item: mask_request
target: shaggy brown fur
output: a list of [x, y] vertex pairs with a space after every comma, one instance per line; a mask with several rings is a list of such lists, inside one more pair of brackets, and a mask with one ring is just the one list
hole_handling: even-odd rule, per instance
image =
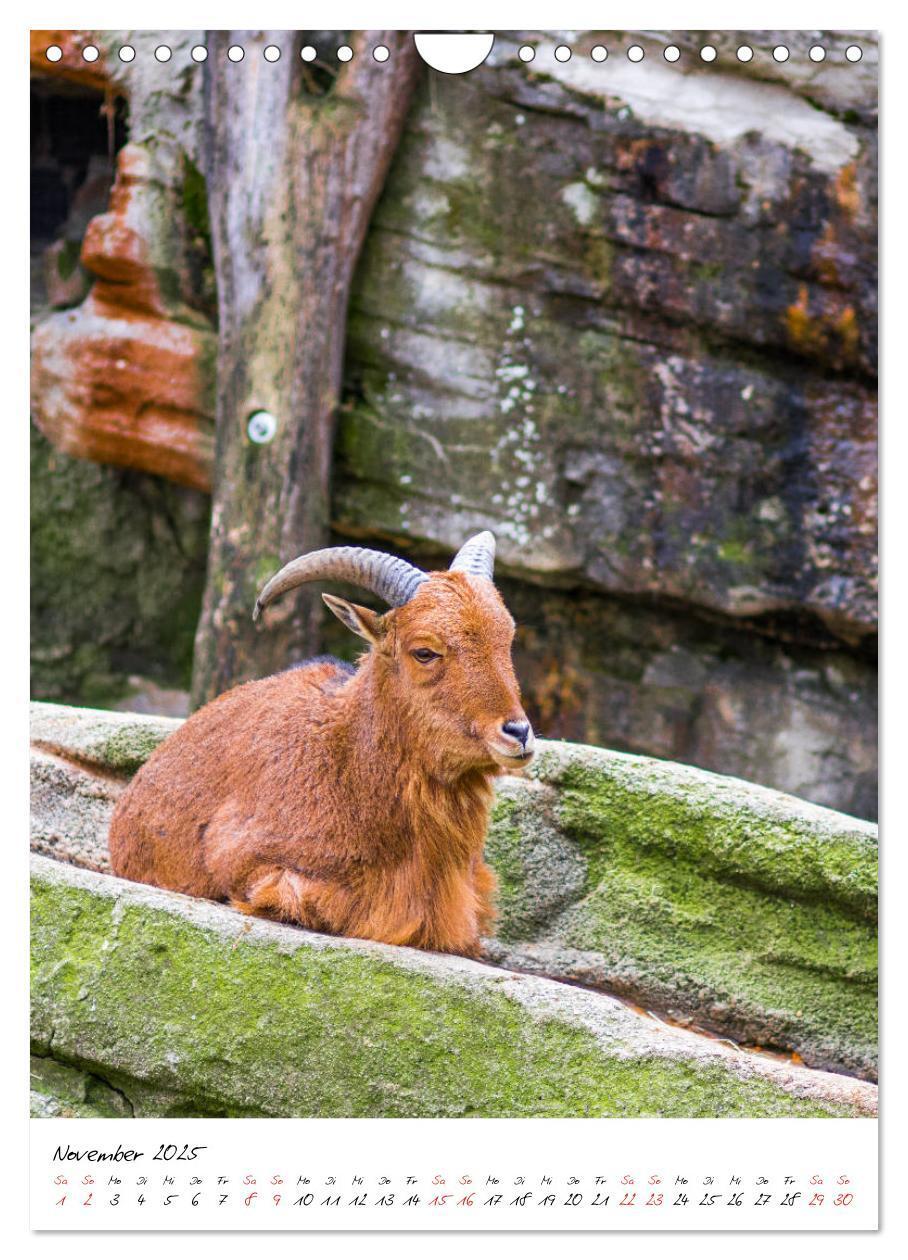
[[505, 723], [525, 721], [511, 659], [514, 624], [491, 581], [451, 571], [431, 574], [409, 602], [381, 616], [357, 605], [326, 596], [337, 616], [372, 644], [353, 675], [325, 660], [235, 688], [201, 709], [157, 749], [120, 799], [109, 830], [111, 860], [115, 874], [193, 895], [227, 901], [244, 912], [296, 922], [310, 929], [475, 956], [494, 919], [495, 877], [482, 858], [494, 775], [532, 759], [532, 733], [525, 747], [501, 729]]

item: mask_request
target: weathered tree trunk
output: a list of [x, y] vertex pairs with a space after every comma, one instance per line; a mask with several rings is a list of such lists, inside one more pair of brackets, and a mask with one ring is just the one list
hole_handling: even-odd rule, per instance
[[[349, 287], [367, 226], [402, 128], [419, 65], [411, 35], [400, 31], [360, 32], [348, 40], [355, 56], [346, 65], [337, 61], [331, 36], [309, 37], [324, 52], [311, 67], [300, 60], [301, 37], [295, 32], [209, 32], [206, 89], [209, 207], [219, 307], [216, 464], [207, 586], [196, 640], [193, 699], [196, 706], [238, 682], [282, 668], [319, 645], [320, 601], [304, 592], [269, 611], [262, 629], [252, 626], [251, 613], [257, 589], [284, 561], [324, 543], [328, 529], [331, 451], [341, 378]], [[278, 420], [272, 440], [256, 444], [248, 434], [249, 417], [261, 409]], [[226, 49], [234, 43], [246, 49], [242, 62], [230, 62]], [[375, 62], [371, 52], [380, 43], [391, 51], [386, 63]], [[279, 61], [267, 62], [262, 51], [269, 44], [281, 49]]]

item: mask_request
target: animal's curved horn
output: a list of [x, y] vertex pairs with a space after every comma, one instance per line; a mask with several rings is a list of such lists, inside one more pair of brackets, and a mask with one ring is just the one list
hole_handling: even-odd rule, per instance
[[321, 579], [331, 579], [355, 584], [376, 594], [390, 606], [397, 607], [406, 603], [427, 578], [427, 574], [402, 559], [369, 549], [353, 547], [335, 547], [308, 553], [291, 561], [269, 580], [258, 596], [252, 618], [257, 619], [262, 609], [286, 592], [304, 583]]
[[484, 530], [470, 539], [461, 547], [450, 566], [450, 571], [461, 571], [493, 581], [493, 574], [496, 542], [493, 533]]

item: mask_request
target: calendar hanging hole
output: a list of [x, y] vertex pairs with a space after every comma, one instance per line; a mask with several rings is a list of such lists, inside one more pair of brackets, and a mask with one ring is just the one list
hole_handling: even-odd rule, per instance
[[372, 54], [374, 60], [380, 63], [384, 63], [387, 62], [390, 56], [390, 51], [385, 45], [377, 45]]
[[677, 62], [680, 58], [680, 49], [676, 46], [670, 45], [664, 49], [664, 56], [665, 60], [671, 63]]
[[238, 63], [242, 61], [245, 54], [242, 46], [236, 45], [231, 45], [227, 51], [227, 56], [230, 61], [234, 63]]
[[157, 61], [164, 63], [169, 62], [172, 56], [172, 51], [167, 45], [160, 45], [154, 51], [154, 55]]
[[341, 45], [337, 51], [337, 59], [343, 63], [351, 61], [354, 55], [353, 50], [349, 45]]
[[557, 61], [563, 63], [568, 61], [571, 57], [571, 49], [566, 45], [558, 45], [554, 51], [554, 56]]
[[789, 49], [783, 45], [779, 45], [774, 48], [772, 54], [773, 57], [776, 62], [783, 63], [789, 60], [790, 54]]
[[53, 63], [59, 62], [62, 57], [62, 49], [56, 45], [51, 45], [46, 50], [45, 56], [47, 60]]
[[715, 47], [711, 45], [705, 45], [700, 50], [700, 59], [706, 63], [711, 63], [715, 61], [717, 57], [717, 51]]
[[95, 63], [99, 58], [99, 51], [97, 47], [93, 45], [87, 45], [82, 52], [82, 56], [85, 61], [89, 63]]
[[200, 63], [204, 62], [208, 56], [208, 52], [207, 47], [200, 45], [192, 47], [191, 54], [193, 61]]
[[850, 63], [855, 63], [861, 60], [863, 53], [861, 48], [856, 45], [852, 45], [846, 48], [845, 53], [846, 58]]
[[303, 61], [307, 63], [313, 62], [317, 56], [317, 51], [312, 45], [305, 45], [300, 52], [300, 56]]
[[267, 45], [263, 51], [264, 59], [270, 63], [275, 63], [280, 59], [281, 53], [279, 48], [274, 45]]
[[815, 45], [810, 48], [808, 55], [810, 60], [816, 63], [820, 63], [824, 61], [826, 57], [826, 50], [821, 46]]
[[485, 62], [494, 45], [494, 33], [464, 33], [444, 32], [440, 33], [418, 32], [413, 36], [417, 51], [424, 62], [432, 68], [444, 74], [463, 74], [475, 69]]
[[630, 61], [634, 63], [638, 63], [644, 59], [644, 49], [638, 45], [631, 45], [627, 51], [627, 56]]
[[596, 45], [591, 50], [590, 56], [594, 62], [601, 63], [607, 59], [608, 53], [607, 48], [602, 45]]
[[518, 57], [525, 63], [529, 63], [535, 58], [536, 52], [535, 47], [528, 45], [522, 45], [518, 51]]
[[753, 59], [754, 53], [752, 47], [745, 45], [743, 45], [737, 48], [736, 55], [738, 60], [743, 63], [748, 63]]
[[118, 49], [118, 56], [121, 61], [125, 63], [129, 63], [133, 61], [136, 55], [135, 48], [126, 44]]

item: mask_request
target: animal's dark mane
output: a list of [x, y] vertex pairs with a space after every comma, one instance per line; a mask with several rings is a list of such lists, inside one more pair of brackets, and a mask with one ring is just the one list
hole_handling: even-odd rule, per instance
[[329, 654], [320, 654], [295, 663], [282, 672], [286, 673], [316, 665], [332, 665], [347, 676], [353, 675], [356, 671], [355, 665]]

